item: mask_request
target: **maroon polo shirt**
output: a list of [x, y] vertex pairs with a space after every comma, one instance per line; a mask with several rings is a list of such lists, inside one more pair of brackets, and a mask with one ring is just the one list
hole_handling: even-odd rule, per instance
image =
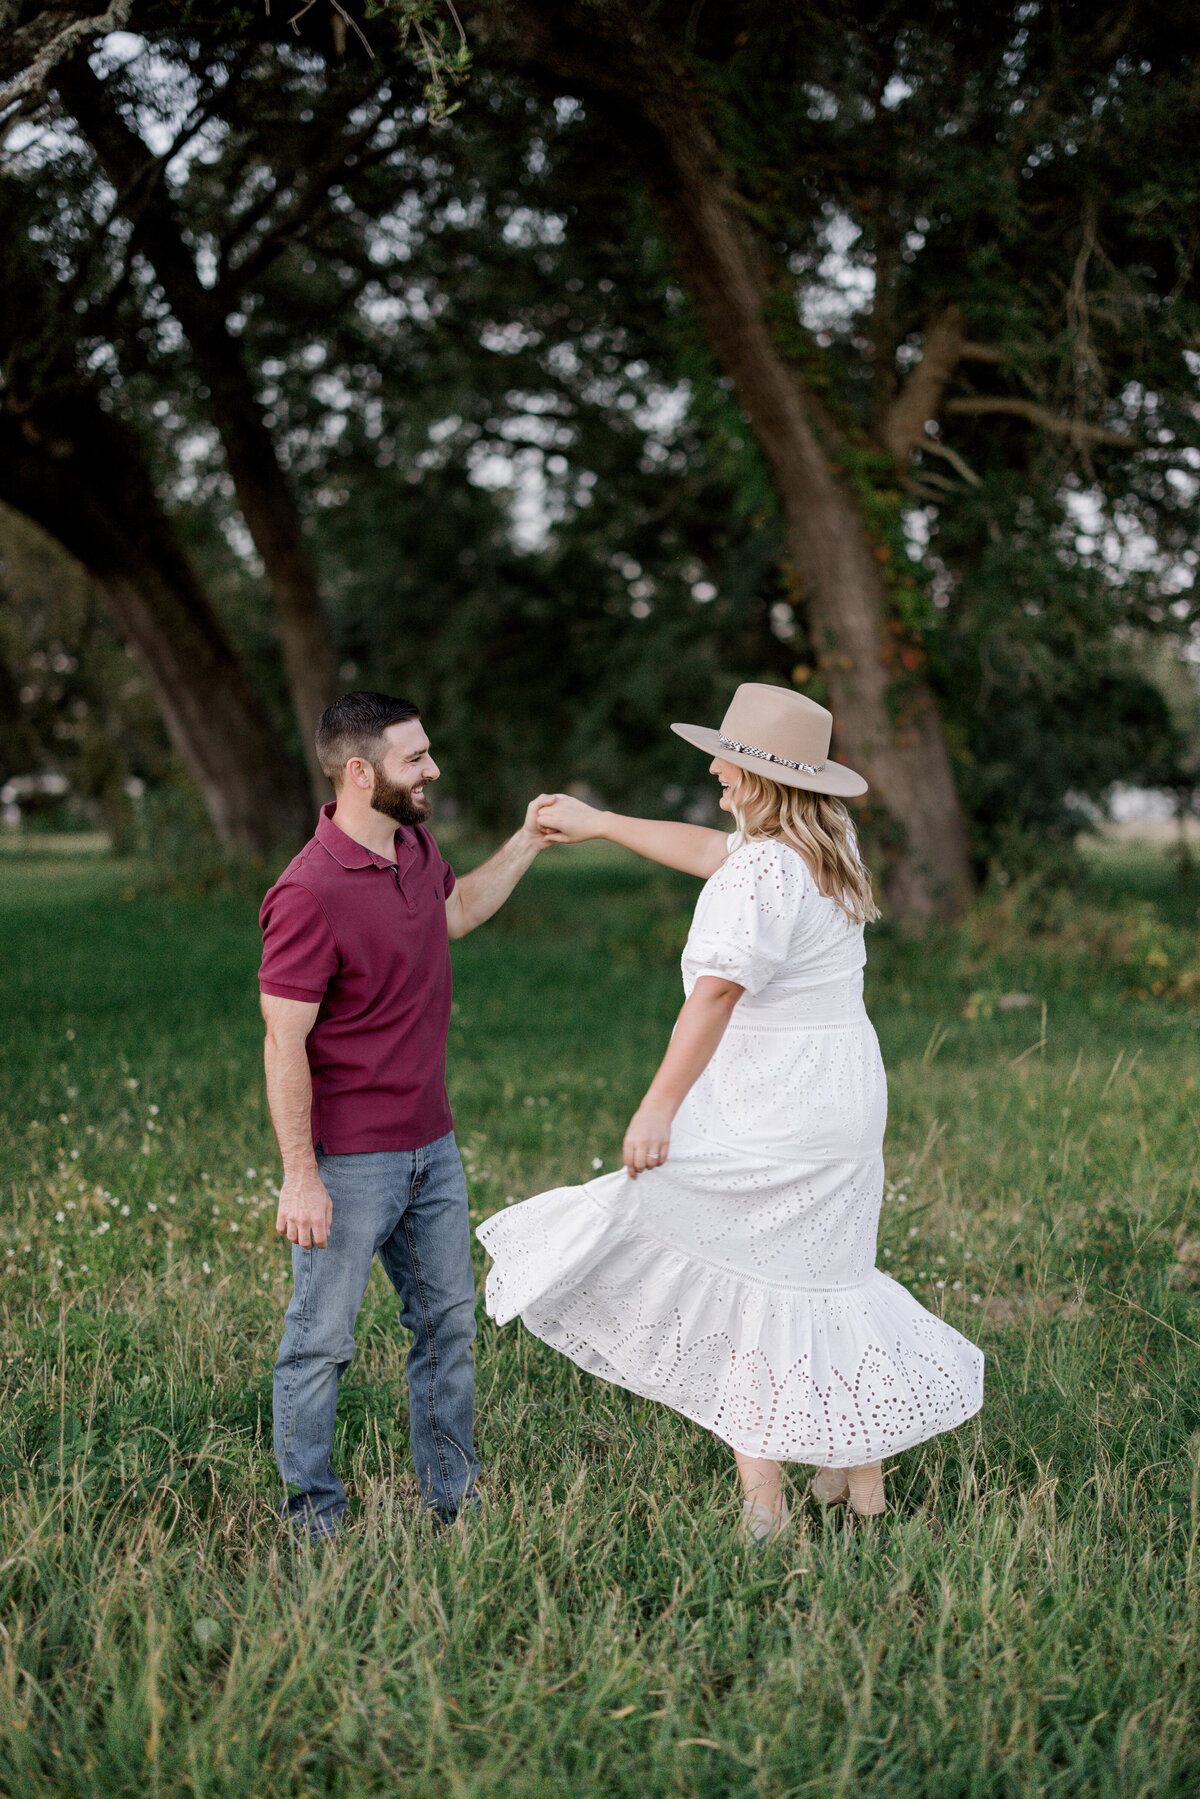
[[264, 945], [259, 979], [262, 993], [321, 1006], [306, 1045], [312, 1080], [312, 1141], [330, 1155], [411, 1149], [428, 1145], [454, 1128], [445, 1089], [446, 1044], [451, 1002], [451, 975], [445, 902], [455, 886], [455, 875], [425, 826], [397, 828], [395, 865], [351, 839], [332, 822], [333, 803], [324, 806], [316, 833], [267, 893], [260, 914]]

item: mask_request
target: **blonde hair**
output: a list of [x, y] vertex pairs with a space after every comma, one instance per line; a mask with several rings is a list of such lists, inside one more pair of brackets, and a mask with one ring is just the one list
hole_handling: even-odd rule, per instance
[[834, 901], [854, 924], [864, 924], [880, 917], [873, 893], [871, 875], [860, 857], [852, 822], [844, 806], [833, 797], [778, 783], [753, 771], [742, 769], [740, 781], [730, 795], [737, 828], [745, 840], [768, 838], [785, 842], [804, 857], [821, 893]]

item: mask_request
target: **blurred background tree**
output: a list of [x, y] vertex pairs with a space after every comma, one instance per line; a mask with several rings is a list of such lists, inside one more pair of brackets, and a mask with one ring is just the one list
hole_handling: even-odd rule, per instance
[[19, 514], [6, 510], [0, 524], [0, 743], [7, 785], [0, 787], [0, 801], [12, 819], [26, 816], [45, 826], [75, 828], [89, 821], [107, 830], [118, 853], [131, 851], [137, 844], [137, 803], [148, 789], [158, 789], [179, 778], [155, 702], [134, 653], [114, 632], [93, 581], [54, 541]]
[[[173, 740], [227, 844], [265, 850], [295, 835], [311, 716], [338, 683], [411, 691], [434, 722], [446, 792], [483, 826], [509, 819], [530, 787], [583, 783], [614, 802], [671, 812], [701, 803], [703, 775], [665, 722], [718, 715], [738, 679], [792, 680], [833, 705], [843, 755], [909, 771], [868, 818], [899, 910], [917, 917], [954, 899], [952, 840], [938, 891], [938, 840], [912, 793], [949, 743], [976, 873], [1058, 854], [1116, 780], [1190, 793], [1196, 503], [1195, 60], [1182, 9], [916, 6], [487, 5], [462, 10], [474, 66], [444, 119], [383, 11], [364, 25], [374, 56], [316, 10], [291, 42], [271, 20], [133, 5], [130, 35], [87, 38], [14, 105], [0, 184], [0, 221], [14, 274], [3, 322], [0, 498], [36, 520], [90, 570], [114, 630], [141, 655]], [[17, 688], [4, 773], [65, 768], [64, 751]], [[236, 774], [250, 756], [270, 761], [274, 790], [256, 803]], [[221, 689], [227, 757], [216, 768], [204, 706]], [[770, 328], [746, 370], [747, 307]], [[785, 386], [793, 397], [781, 437], [770, 410]]]

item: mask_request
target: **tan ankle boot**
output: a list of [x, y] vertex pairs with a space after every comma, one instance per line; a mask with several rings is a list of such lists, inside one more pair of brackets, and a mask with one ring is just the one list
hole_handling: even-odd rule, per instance
[[859, 1517], [872, 1517], [884, 1514], [888, 1510], [881, 1465], [847, 1470], [848, 1497], [851, 1508]]
[[822, 1505], [827, 1505], [845, 1502], [849, 1497], [849, 1488], [845, 1469], [826, 1467], [821, 1467], [813, 1477], [810, 1488], [813, 1497]]
[[778, 1514], [760, 1501], [747, 1499], [743, 1502], [742, 1517], [742, 1531], [744, 1536], [754, 1543], [765, 1543], [773, 1541], [781, 1535], [790, 1520], [786, 1500], [781, 1500], [781, 1508]]

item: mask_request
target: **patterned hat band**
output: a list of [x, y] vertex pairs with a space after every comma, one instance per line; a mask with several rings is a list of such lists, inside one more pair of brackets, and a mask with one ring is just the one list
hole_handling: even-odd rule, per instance
[[720, 733], [719, 742], [725, 749], [759, 758], [771, 763], [797, 771], [815, 774], [822, 772], [827, 766], [826, 762], [815, 764], [789, 760], [760, 748], [735, 741]]

